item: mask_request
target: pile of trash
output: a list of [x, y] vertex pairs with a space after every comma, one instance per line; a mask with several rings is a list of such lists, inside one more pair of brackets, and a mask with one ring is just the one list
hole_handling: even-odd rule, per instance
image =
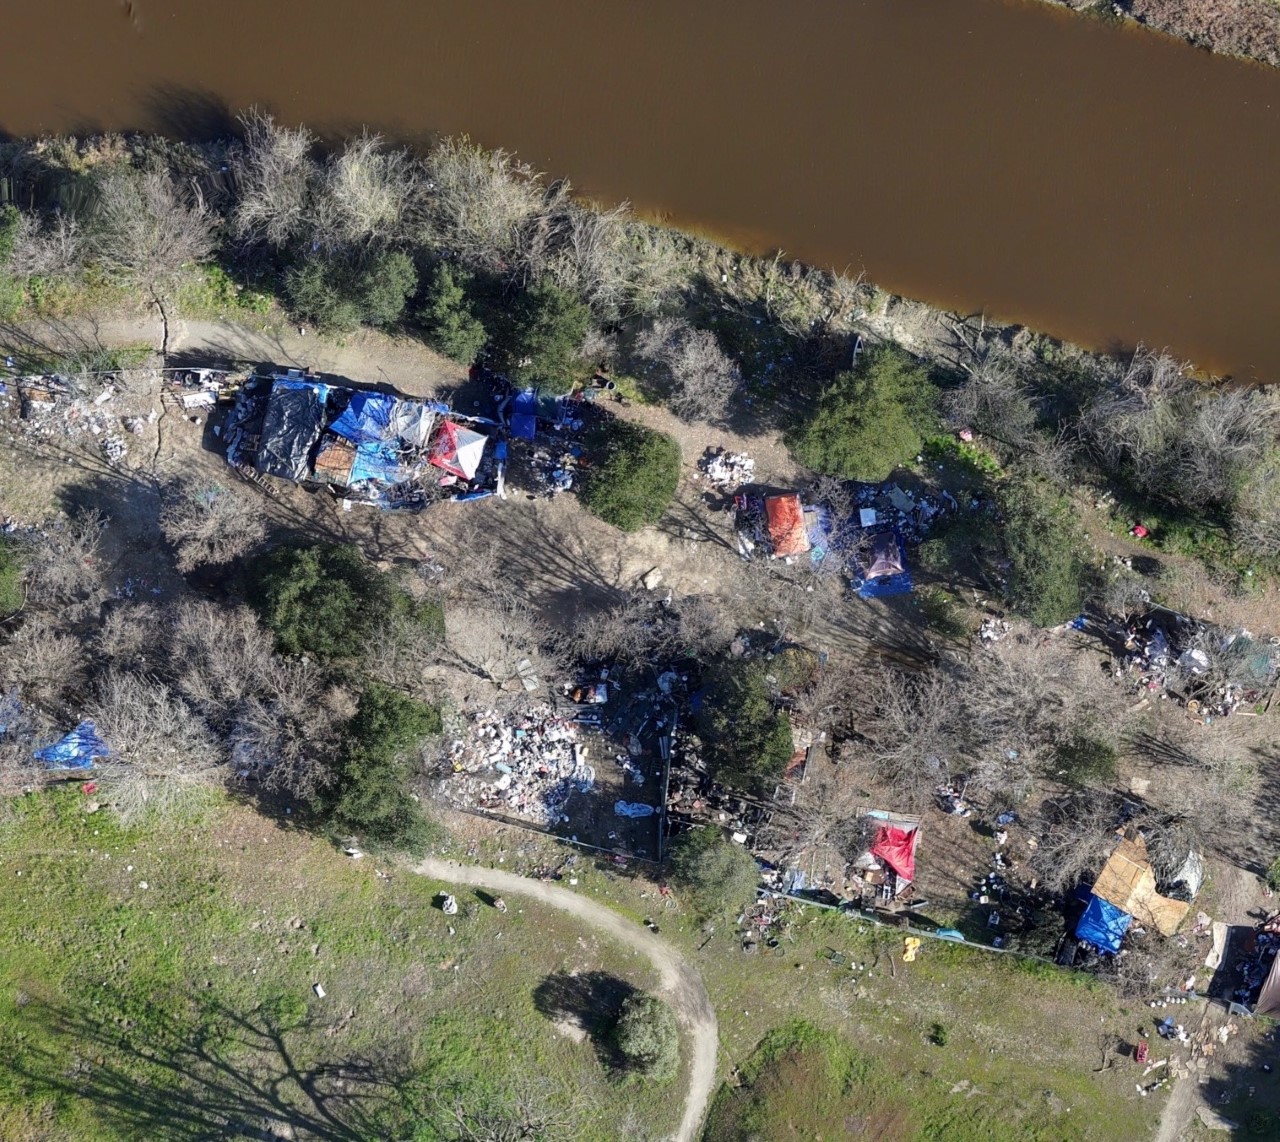
[[726, 452], [722, 446], [715, 449], [708, 449], [698, 463], [698, 467], [713, 487], [727, 491], [732, 491], [742, 485], [754, 483], [755, 465], [754, 459], [743, 453]]
[[[18, 412], [17, 419], [8, 421], [12, 430], [29, 442], [61, 439], [96, 443], [109, 464], [114, 465], [123, 461], [128, 452], [128, 444], [124, 432], [141, 435], [145, 424], [154, 424], [159, 417], [159, 410], [152, 408], [147, 416], [123, 416], [113, 403], [117, 395], [117, 386], [108, 378], [103, 378], [101, 390], [92, 398], [78, 397], [70, 379], [59, 376], [28, 376], [0, 382], [0, 413]], [[11, 434], [8, 439], [12, 442], [17, 438]]]
[[456, 804], [521, 817], [547, 827], [568, 821], [566, 808], [573, 794], [590, 792], [595, 782], [595, 771], [587, 762], [587, 748], [578, 742], [574, 721], [559, 716], [549, 705], [540, 704], [507, 716], [490, 709], [479, 713], [469, 723], [467, 736], [452, 743], [449, 757], [454, 776], [447, 780], [447, 790]]
[[[960, 503], [948, 492], [943, 490], [934, 495], [910, 494], [894, 483], [885, 485], [859, 486], [856, 495], [856, 503], [862, 518], [862, 526], [894, 527], [906, 542], [913, 545], [922, 541], [936, 522], [947, 515], [960, 512]], [[987, 509], [983, 501], [974, 498], [969, 505], [969, 511], [977, 512]], [[872, 509], [875, 513], [869, 520], [866, 515], [866, 509]]]

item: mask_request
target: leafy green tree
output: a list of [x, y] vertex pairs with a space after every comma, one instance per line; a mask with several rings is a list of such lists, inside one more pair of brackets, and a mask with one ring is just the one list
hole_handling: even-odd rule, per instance
[[588, 511], [623, 531], [632, 532], [658, 521], [667, 509], [678, 484], [681, 455], [678, 443], [670, 436], [629, 421], [611, 420], [597, 435], [592, 448], [594, 464], [587, 472], [579, 498]]
[[24, 595], [22, 583], [23, 563], [19, 550], [8, 537], [0, 535], [0, 619], [6, 618], [20, 610], [24, 603]]
[[759, 662], [745, 664], [735, 661], [722, 661], [709, 672], [699, 725], [709, 768], [717, 781], [747, 792], [767, 793], [783, 772], [792, 754], [792, 737], [787, 715], [776, 708], [768, 678], [769, 668]]
[[327, 815], [330, 825], [337, 830], [356, 833], [365, 843], [392, 848], [419, 849], [430, 839], [432, 828], [406, 786], [414, 769], [414, 754], [424, 737], [441, 732], [440, 710], [374, 681], [364, 688], [348, 731], [348, 746], [336, 772]]
[[574, 294], [543, 279], [532, 286], [521, 295], [514, 306], [504, 348], [509, 361], [508, 373], [521, 386], [540, 388], [547, 393], [556, 394], [568, 392], [583, 369], [578, 354], [590, 326], [590, 312], [586, 304]]
[[472, 363], [488, 340], [488, 333], [475, 314], [467, 293], [470, 275], [446, 262], [436, 264], [426, 288], [426, 298], [421, 313], [426, 339], [443, 354], [463, 364]]
[[366, 561], [354, 545], [317, 544], [303, 547], [283, 546], [257, 557], [249, 567], [248, 599], [264, 623], [274, 633], [279, 650], [287, 654], [314, 654], [324, 657], [348, 657], [360, 655], [371, 632], [393, 605], [390, 583]]
[[305, 258], [286, 271], [284, 282], [286, 295], [294, 312], [322, 328], [340, 331], [353, 329], [362, 323], [378, 327], [390, 326], [400, 319], [408, 299], [417, 288], [416, 270], [408, 254], [394, 250], [378, 250], [354, 257], [343, 254], [319, 254]]
[[1012, 482], [1004, 488], [1000, 501], [1005, 515], [1004, 539], [1010, 567], [1008, 585], [1009, 602], [1017, 612], [1043, 628], [1066, 622], [1081, 613], [1088, 596], [1090, 575], [1085, 558], [1087, 543], [1069, 501], [1042, 481], [1024, 478]]
[[922, 448], [923, 434], [936, 403], [937, 393], [925, 369], [899, 348], [880, 346], [866, 352], [856, 371], [839, 374], [820, 397], [811, 416], [786, 437], [793, 454], [803, 463], [817, 472], [861, 481], [878, 482], [887, 478], [893, 470], [910, 462]]
[[746, 848], [727, 839], [719, 828], [702, 826], [681, 834], [672, 841], [668, 854], [672, 880], [684, 891], [700, 914], [708, 916], [735, 911], [754, 898], [759, 879], [759, 872], [754, 859]]
[[655, 996], [643, 993], [634, 993], [625, 1000], [613, 1032], [614, 1044], [632, 1074], [659, 1081], [665, 1081], [675, 1076], [679, 1067], [679, 1030], [673, 1011], [667, 1003]]

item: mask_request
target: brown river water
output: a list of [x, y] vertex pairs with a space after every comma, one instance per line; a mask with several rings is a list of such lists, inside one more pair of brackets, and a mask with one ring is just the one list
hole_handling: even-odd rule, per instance
[[403, 140], [464, 131], [487, 145], [504, 146], [591, 196], [632, 205], [754, 249], [776, 248], [813, 263], [859, 273], [895, 292], [1032, 326], [1097, 348], [1164, 345], [1205, 368], [1243, 378], [1280, 380], [1280, 72], [1208, 55], [1152, 33], [1120, 28], [1017, 0], [645, 0], [50, 0], [8, 5], [0, 83], [0, 129], [13, 134], [139, 128], [186, 134], [218, 126], [217, 111], [257, 103], [330, 134], [368, 125]]

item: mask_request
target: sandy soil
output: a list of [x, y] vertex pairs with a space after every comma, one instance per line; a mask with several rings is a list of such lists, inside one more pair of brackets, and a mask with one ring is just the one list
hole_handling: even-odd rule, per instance
[[675, 1136], [676, 1142], [694, 1142], [715, 1086], [718, 1039], [716, 1016], [699, 973], [671, 945], [603, 905], [563, 887], [498, 870], [429, 858], [416, 867], [417, 873], [448, 883], [464, 884], [504, 894], [526, 896], [570, 914], [647, 957], [660, 975], [660, 992], [669, 1002], [692, 1045], [689, 1063], [689, 1083], [682, 1120]]

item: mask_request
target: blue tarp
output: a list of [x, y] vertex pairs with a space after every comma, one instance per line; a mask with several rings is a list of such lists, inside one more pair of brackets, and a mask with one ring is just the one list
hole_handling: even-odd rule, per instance
[[536, 418], [538, 399], [534, 390], [530, 389], [516, 393], [513, 403], [510, 426], [512, 436], [533, 442], [536, 435]]
[[44, 763], [47, 769], [90, 769], [95, 759], [106, 757], [110, 750], [98, 735], [95, 723], [91, 719], [82, 722], [72, 731], [55, 743], [34, 752], [33, 758]]
[[344, 412], [329, 427], [331, 431], [358, 445], [375, 443], [389, 438], [392, 415], [398, 402], [397, 397], [381, 393], [355, 392]]
[[358, 444], [350, 478], [351, 485], [371, 480], [395, 484], [400, 478], [400, 468], [397, 451], [393, 446], [377, 442]]
[[1093, 945], [1101, 951], [1114, 954], [1120, 950], [1122, 940], [1133, 918], [1110, 903], [1092, 894], [1089, 903], [1076, 929], [1076, 937]]

